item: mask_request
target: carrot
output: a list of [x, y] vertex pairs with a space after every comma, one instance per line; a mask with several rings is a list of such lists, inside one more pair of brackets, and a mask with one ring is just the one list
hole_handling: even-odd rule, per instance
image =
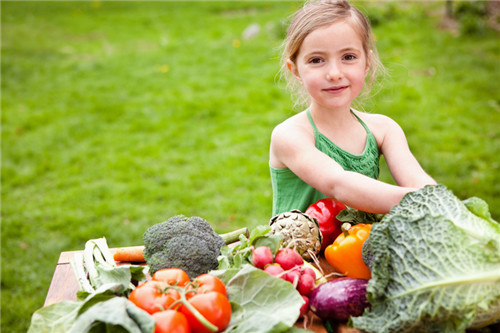
[[124, 247], [116, 248], [116, 250], [113, 256], [113, 257], [115, 261], [132, 262], [145, 262], [144, 255], [143, 257], [144, 246], [133, 246], [129, 247]]

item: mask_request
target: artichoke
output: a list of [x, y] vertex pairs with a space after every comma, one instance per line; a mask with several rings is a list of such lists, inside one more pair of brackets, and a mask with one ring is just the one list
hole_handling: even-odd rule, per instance
[[322, 237], [318, 222], [315, 218], [301, 212], [301, 211], [295, 209], [288, 212], [285, 212], [272, 217], [269, 223], [272, 234], [281, 234], [283, 237], [282, 243], [284, 247], [291, 245], [305, 260], [312, 260], [311, 251], [315, 256], [321, 251]]

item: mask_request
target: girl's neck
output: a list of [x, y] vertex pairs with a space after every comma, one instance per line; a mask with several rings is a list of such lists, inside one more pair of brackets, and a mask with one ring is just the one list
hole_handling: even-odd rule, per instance
[[320, 106], [312, 105], [309, 108], [312, 117], [316, 125], [321, 127], [334, 128], [342, 128], [349, 125], [355, 117], [352, 114], [350, 106], [347, 106], [343, 108], [335, 109], [329, 109], [318, 107]]

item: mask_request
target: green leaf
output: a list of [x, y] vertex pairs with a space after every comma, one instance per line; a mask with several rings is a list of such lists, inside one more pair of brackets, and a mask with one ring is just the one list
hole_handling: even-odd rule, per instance
[[124, 286], [124, 289], [126, 289], [130, 286], [130, 282], [132, 278], [131, 269], [127, 266], [114, 266], [112, 267], [104, 265], [97, 264], [96, 266], [97, 276], [95, 277], [93, 285], [97, 289], [105, 285], [111, 284], [120, 284]]
[[74, 301], [63, 301], [39, 309], [33, 313], [30, 326], [27, 333], [67, 333], [70, 329], [82, 303]]
[[489, 210], [488, 204], [483, 200], [477, 197], [472, 197], [463, 201], [464, 204], [470, 212], [481, 218], [491, 221], [493, 221], [490, 213]]
[[303, 303], [303, 299], [293, 286], [288, 282], [270, 275], [265, 272], [250, 265], [244, 265], [240, 270], [234, 269], [230, 270], [223, 278], [226, 282], [226, 286], [229, 298], [233, 304], [234, 314], [232, 317], [229, 325], [225, 332], [239, 333], [248, 332], [283, 332], [291, 328], [297, 320]]
[[49, 333], [86, 332], [130, 332], [151, 333], [154, 329], [154, 322], [149, 314], [138, 308], [125, 297], [117, 297], [116, 295], [123, 295], [127, 287], [119, 283], [110, 283], [102, 286], [92, 293], [86, 295], [85, 301], [63, 301], [40, 309], [35, 312], [32, 317], [32, 322], [28, 333], [51, 332]]
[[271, 253], [272, 252], [274, 256], [278, 251], [280, 248], [282, 242], [283, 236], [282, 234], [268, 234], [268, 235], [255, 238], [252, 244], [255, 248], [261, 246], [265, 246], [271, 249]]
[[252, 247], [253, 248], [260, 246], [268, 246], [274, 254], [278, 251], [281, 243], [282, 237], [281, 235], [274, 235], [269, 233], [271, 227], [264, 225], [259, 225], [253, 229], [252, 229], [248, 238], [243, 235], [240, 235], [240, 242], [235, 246], [225, 246], [221, 248], [221, 254], [218, 258], [218, 269], [222, 269], [237, 268], [247, 264], [251, 264]]
[[344, 222], [348, 222], [352, 224], [368, 224], [380, 221], [384, 215], [382, 214], [378, 214], [370, 213], [354, 209], [354, 208], [347, 207], [339, 212], [336, 217], [339, 221]]
[[[82, 304], [77, 314], [80, 315], [94, 305], [100, 302], [106, 301], [119, 295], [123, 295], [126, 287], [121, 284], [117, 283], [109, 283], [111, 284], [104, 285], [99, 288], [92, 293], [85, 296]], [[83, 293], [79, 293], [79, 297], [84, 297]]]
[[366, 249], [373, 254], [372, 276], [367, 289], [367, 296], [371, 304], [371, 309], [367, 309], [362, 316], [352, 318], [354, 327], [369, 332], [465, 332], [466, 328], [483, 327], [500, 319], [500, 233], [494, 222], [483, 219], [471, 213], [462, 202], [443, 186], [428, 186], [422, 190], [409, 194], [379, 223], [373, 224], [369, 239], [370, 247]]
[[147, 278], [146, 273], [148, 272], [149, 268], [148, 266], [136, 265], [121, 265], [118, 267], [127, 267], [130, 271], [132, 280], [137, 281], [145, 281]]
[[138, 308], [124, 297], [115, 297], [106, 301], [95, 304], [77, 318], [68, 333], [106, 332], [118, 332], [141, 333], [153, 333], [155, 325], [154, 321], [148, 313]]

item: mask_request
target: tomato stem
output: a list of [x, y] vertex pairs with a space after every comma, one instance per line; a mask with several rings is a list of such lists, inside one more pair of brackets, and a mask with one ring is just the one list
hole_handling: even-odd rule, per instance
[[214, 325], [203, 316], [192, 304], [188, 302], [184, 294], [181, 294], [181, 298], [180, 302], [189, 309], [189, 310], [201, 324], [203, 324], [206, 328], [212, 332], [216, 332], [218, 331], [218, 327]]
[[180, 299], [176, 301], [169, 306], [169, 309], [180, 303], [188, 308], [189, 310], [198, 321], [209, 330], [212, 332], [218, 332], [218, 327], [214, 325], [209, 321], [187, 300], [186, 295], [187, 293], [192, 292], [197, 293], [197, 290], [186, 290], [186, 287], [182, 288], [177, 286], [167, 286], [164, 290], [165, 293], [169, 289], [174, 289], [178, 291], [180, 295]]

